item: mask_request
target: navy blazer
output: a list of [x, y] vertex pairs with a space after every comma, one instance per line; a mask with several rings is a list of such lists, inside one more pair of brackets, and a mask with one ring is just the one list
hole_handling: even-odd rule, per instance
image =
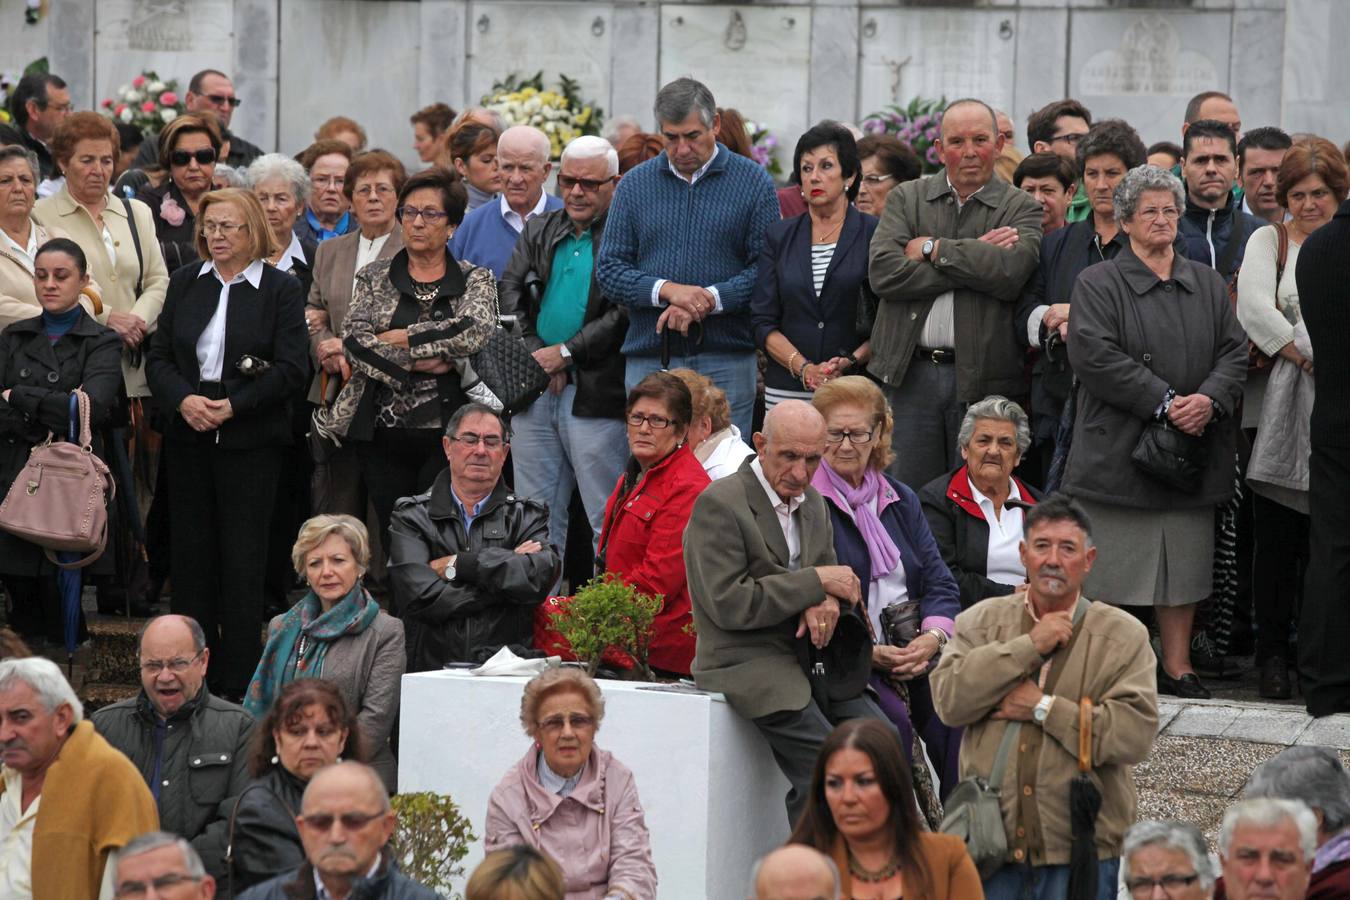
[[[758, 262], [758, 273], [751, 299], [751, 314], [756, 344], [763, 350], [769, 334], [776, 329], [789, 339], [807, 362], [816, 363], [853, 353], [869, 336], [857, 332], [857, 304], [861, 288], [867, 278], [870, 243], [879, 219], [860, 212], [850, 204], [819, 296], [815, 293], [811, 262], [811, 222], [809, 213], [773, 223], [767, 230]], [[781, 390], [802, 390], [801, 383], [770, 357], [765, 377], [765, 385]], [[794, 369], [802, 364], [794, 361]]]
[[[888, 487], [895, 492], [897, 499], [886, 506], [881, 515], [882, 524], [899, 549], [909, 598], [920, 600], [920, 620], [939, 616], [953, 621], [961, 609], [958, 586], [942, 557], [916, 494], [908, 487], [882, 473]], [[870, 556], [861, 532], [850, 515], [840, 508], [832, 491], [822, 489], [833, 527], [834, 544], [838, 563], [852, 568], [861, 581], [862, 603], [866, 608], [872, 578]], [[878, 634], [878, 643], [884, 642]]]

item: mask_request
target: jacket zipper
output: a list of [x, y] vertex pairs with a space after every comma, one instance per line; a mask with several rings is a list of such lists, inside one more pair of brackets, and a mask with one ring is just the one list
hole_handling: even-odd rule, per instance
[[1213, 240], [1213, 227], [1217, 211], [1212, 210], [1208, 213], [1206, 231], [1206, 238], [1211, 256], [1211, 267], [1217, 268], [1217, 252]]

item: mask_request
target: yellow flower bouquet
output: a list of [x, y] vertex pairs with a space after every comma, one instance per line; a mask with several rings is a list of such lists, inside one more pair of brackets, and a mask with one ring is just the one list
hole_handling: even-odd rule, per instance
[[481, 99], [484, 106], [499, 113], [509, 125], [530, 125], [543, 131], [551, 141], [551, 158], [558, 159], [567, 143], [581, 135], [599, 135], [603, 110], [594, 103], [584, 102], [580, 97], [580, 85], [560, 72], [557, 86], [545, 88], [541, 71], [529, 78], [522, 80], [516, 72], [493, 84], [492, 92]]

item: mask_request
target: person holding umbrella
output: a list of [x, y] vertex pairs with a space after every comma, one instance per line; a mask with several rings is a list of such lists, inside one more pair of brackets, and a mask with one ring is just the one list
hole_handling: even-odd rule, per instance
[[[1082, 596], [1081, 586], [1096, 558], [1089, 519], [1076, 502], [1054, 493], [1026, 512], [1020, 553], [1029, 581], [1024, 591], [979, 602], [956, 617], [954, 633], [930, 679], [937, 714], [949, 727], [964, 727], [960, 757], [962, 778], [990, 778], [999, 795], [1006, 835], [1006, 852], [1001, 859], [976, 858], [988, 900], [1111, 900], [1115, 897], [1124, 833], [1135, 818], [1137, 802], [1131, 767], [1149, 755], [1157, 728], [1156, 663], [1145, 626], [1127, 612]], [[1080, 775], [1080, 737], [1085, 737], [1098, 798], [1073, 783]], [[1082, 870], [1084, 848], [1088, 873]]]

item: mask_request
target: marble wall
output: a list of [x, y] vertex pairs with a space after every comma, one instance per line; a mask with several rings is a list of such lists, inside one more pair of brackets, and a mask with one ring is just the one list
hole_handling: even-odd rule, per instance
[[1162, 0], [1125, 9], [1114, 0], [954, 0], [944, 8], [926, 0], [778, 0], [750, 5], [690, 0], [51, 0], [48, 16], [36, 26], [22, 25], [24, 0], [0, 0], [0, 70], [13, 71], [44, 53], [71, 84], [77, 105], [91, 106], [143, 67], [182, 79], [206, 65], [232, 72], [244, 103], [236, 113], [235, 130], [264, 146], [296, 152], [325, 117], [341, 112], [361, 120], [375, 142], [414, 162], [407, 115], [422, 105], [440, 99], [458, 107], [476, 100], [507, 73], [567, 72], [609, 115], [627, 113], [646, 121], [656, 89], [665, 80], [688, 73], [708, 83], [720, 101], [771, 127], [787, 144], [810, 123], [826, 116], [852, 120], [917, 95], [978, 96], [1008, 110], [1019, 123], [1044, 102], [1072, 93], [1101, 116], [1123, 116], [1137, 126], [1145, 140], [1176, 139], [1186, 99], [1200, 89], [1219, 88], [1235, 95], [1247, 126], [1276, 122], [1291, 130], [1315, 130], [1339, 141], [1350, 136], [1350, 105], [1340, 101], [1350, 77], [1350, 56], [1339, 51], [1350, 26], [1350, 2], [1339, 0]]

